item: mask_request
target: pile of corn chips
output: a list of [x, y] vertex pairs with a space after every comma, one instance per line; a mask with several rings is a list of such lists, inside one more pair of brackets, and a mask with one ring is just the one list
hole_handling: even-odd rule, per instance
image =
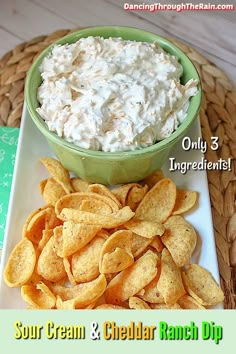
[[195, 206], [197, 199], [197, 193], [189, 190], [178, 190], [172, 180], [163, 176], [162, 172], [158, 171], [140, 183], [130, 183], [111, 189], [99, 184], [91, 184], [78, 178], [71, 178], [68, 171], [55, 159], [45, 157], [39, 160], [49, 172], [50, 177], [40, 182], [40, 191], [46, 204], [41, 208], [32, 212], [25, 222], [22, 239], [15, 247], [10, 255], [4, 271], [4, 280], [9, 287], [21, 287], [21, 294], [29, 309], [200, 309], [211, 307], [224, 300], [223, 292], [209, 272], [197, 264], [191, 264], [190, 260], [197, 243], [197, 235], [193, 226], [181, 215]]

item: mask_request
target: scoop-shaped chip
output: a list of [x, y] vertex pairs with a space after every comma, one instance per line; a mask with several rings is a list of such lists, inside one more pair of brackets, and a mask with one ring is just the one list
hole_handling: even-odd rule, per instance
[[63, 257], [67, 257], [71, 255], [76, 252], [83, 247], [90, 241], [94, 238], [93, 237], [97, 234], [97, 232], [101, 230], [101, 226], [95, 224], [93, 225], [81, 223], [76, 223], [72, 221], [65, 221], [63, 225], [62, 232], [62, 253]]
[[108, 310], [125, 310], [126, 308], [121, 306], [110, 304], [103, 304], [98, 306], [94, 309], [99, 310], [105, 310], [103, 309]]
[[[86, 283], [82, 283], [72, 287], [68, 287], [60, 285], [55, 283], [50, 285], [51, 291], [56, 295], [60, 297], [64, 302], [72, 300], [74, 303], [74, 308], [80, 308], [89, 305], [99, 298], [104, 292], [107, 284], [105, 276], [101, 273], [96, 279]], [[66, 306], [66, 303], [63, 305]]]
[[95, 199], [96, 200], [91, 199], [89, 200], [82, 200], [79, 210], [96, 214], [104, 215], [108, 215], [112, 213], [112, 211], [111, 207], [107, 204], [99, 200]]
[[118, 305], [125, 301], [145, 287], [155, 277], [157, 273], [157, 262], [158, 256], [153, 252], [149, 250], [129, 267], [119, 273], [111, 280], [106, 289], [105, 294], [105, 298], [107, 303]]
[[44, 201], [48, 204], [55, 205], [58, 200], [62, 197], [67, 194], [63, 187], [54, 179], [52, 178], [48, 178], [43, 190], [42, 194]]
[[154, 238], [147, 238], [134, 233], [133, 234], [131, 247], [131, 251], [133, 255], [135, 258], [137, 257], [144, 252], [146, 248], [150, 245], [153, 239]]
[[119, 209], [122, 207], [121, 203], [119, 201], [111, 191], [110, 189], [109, 189], [105, 186], [101, 184], [90, 184], [88, 188], [88, 191], [102, 195], [106, 196], [113, 200], [117, 205]]
[[63, 301], [60, 296], [57, 295], [56, 298], [56, 309], [65, 310], [74, 310], [75, 308], [75, 299], [74, 299]]
[[78, 177], [75, 177], [71, 178], [71, 184], [73, 188], [74, 192], [87, 192], [88, 187], [90, 184], [90, 183]]
[[191, 209], [195, 204], [197, 200], [197, 192], [188, 190], [177, 190], [176, 200], [174, 208], [172, 212], [173, 215], [176, 215], [184, 213]]
[[37, 273], [37, 271], [36, 266], [30, 278], [25, 284], [30, 285], [35, 285], [41, 282], [42, 280], [43, 282], [43, 280], [42, 276]]
[[179, 215], [173, 215], [175, 216], [170, 216], [165, 222], [164, 224], [163, 224], [166, 229], [169, 227], [169, 226], [178, 224], [178, 225], [182, 224], [187, 226], [191, 225], [183, 216]]
[[[136, 188], [142, 190], [143, 186], [141, 184], [135, 183], [128, 183], [115, 188], [111, 190], [111, 191], [119, 201], [123, 207], [126, 205], [127, 205], [127, 200], [129, 192], [135, 187]], [[145, 189], [146, 191], [146, 186]]]
[[20, 241], [13, 249], [9, 257], [4, 270], [4, 280], [6, 284], [10, 287], [19, 287], [26, 283], [31, 277], [33, 273], [36, 261], [36, 253], [32, 242], [25, 238]]
[[205, 309], [205, 307], [203, 306], [196, 300], [190, 296], [186, 294], [185, 294], [178, 300], [178, 304], [180, 305], [182, 309], [195, 309], [193, 310], [200, 309]]
[[104, 243], [100, 255], [99, 268], [101, 273], [112, 273], [120, 271], [126, 268], [133, 263], [133, 256], [131, 250], [132, 241], [133, 233], [128, 230], [118, 230], [111, 235]]
[[160, 277], [157, 283], [157, 290], [161, 293], [164, 298], [165, 302], [168, 306], [172, 306], [177, 302], [179, 298], [185, 294], [185, 290], [183, 285], [181, 276], [181, 272], [173, 260], [169, 251], [164, 248], [162, 252], [161, 263], [161, 272]]
[[142, 183], [147, 185], [148, 187], [148, 189], [150, 189], [158, 182], [162, 179], [164, 178], [164, 174], [163, 174], [162, 170], [157, 170], [155, 171], [150, 175], [143, 180]]
[[56, 298], [54, 295], [46, 285], [42, 282], [41, 282], [36, 285], [23, 285], [21, 289], [21, 295], [27, 304], [37, 309], [50, 309], [54, 308], [56, 302]]
[[[105, 210], [106, 209], [110, 210], [110, 213], [115, 212], [119, 210], [119, 208], [116, 202], [110, 198], [106, 196], [91, 192], [76, 192], [78, 193], [73, 193], [69, 195], [67, 195], [58, 200], [55, 206], [55, 210], [57, 215], [59, 215], [64, 208], [71, 208], [76, 210], [80, 210], [81, 205], [83, 201], [88, 201], [92, 203], [97, 203], [99, 206], [99, 210], [95, 213], [98, 214], [100, 209], [100, 214], [102, 209], [101, 204]], [[101, 213], [104, 214], [104, 212]]]
[[33, 211], [28, 217], [24, 225], [22, 234], [23, 238], [27, 238], [35, 244], [39, 243], [42, 237], [42, 233], [45, 228], [47, 228], [49, 220], [51, 216], [51, 213], [53, 208], [48, 205]]
[[164, 178], [154, 185], [154, 187], [150, 190], [148, 192], [140, 203], [136, 210], [135, 214], [135, 218], [148, 221], [153, 221], [161, 223], [165, 222], [171, 214], [175, 204], [176, 196], [176, 186], [172, 180], [167, 178]]
[[159, 235], [161, 236], [164, 234], [165, 228], [162, 224], [154, 221], [150, 221], [140, 220], [135, 218], [130, 220], [124, 224], [125, 228], [126, 228], [139, 235], [147, 238], [151, 238], [155, 236], [155, 235]]
[[161, 240], [167, 248], [171, 254], [174, 261], [179, 268], [190, 263], [191, 257], [196, 245], [197, 241], [197, 236], [195, 230], [191, 225], [187, 226], [183, 224], [175, 225], [170, 225], [162, 237]]
[[46, 184], [48, 180], [48, 178], [45, 179], [40, 181], [39, 184], [39, 190], [41, 195], [43, 195], [43, 192]]
[[78, 283], [88, 282], [96, 278], [99, 274], [99, 265], [100, 253], [103, 245], [105, 241], [105, 238], [97, 236], [95, 236], [91, 241], [78, 251], [72, 255], [71, 264], [73, 276]]
[[64, 301], [59, 297], [61, 296], [57, 296], [56, 299], [56, 308], [62, 310], [70, 310], [75, 309], [86, 310], [93, 309], [95, 307], [96, 303], [96, 301], [95, 301], [90, 304], [85, 306], [80, 306], [76, 307], [76, 298], [69, 300]]
[[52, 177], [61, 185], [67, 194], [73, 193], [73, 189], [70, 182], [70, 177], [69, 173], [62, 165], [58, 160], [51, 158], [47, 157], [43, 157], [38, 160], [44, 165], [44, 166], [48, 171], [51, 176]]
[[195, 264], [191, 264], [188, 268], [182, 272], [182, 274], [184, 285], [188, 293], [197, 301], [202, 305], [208, 306], [212, 306], [222, 302], [224, 300], [224, 296], [223, 292], [209, 271], [199, 265]]
[[41, 252], [43, 248], [44, 248], [46, 244], [53, 235], [53, 229], [47, 229], [42, 231], [42, 237], [40, 241], [39, 242], [38, 247], [38, 251], [40, 251]]
[[126, 200], [126, 205], [127, 205], [132, 209], [130, 210], [135, 211], [137, 208], [139, 204], [144, 197], [148, 190], [148, 186], [146, 185], [142, 186], [140, 185], [134, 185], [129, 191]]
[[63, 258], [63, 226], [61, 225], [62, 226], [58, 226], [53, 229], [53, 237], [54, 235], [53, 245], [55, 252], [59, 257]]
[[127, 251], [118, 247], [113, 251], [109, 253], [104, 254], [100, 263], [100, 272], [103, 273], [115, 273], [120, 271], [128, 267], [135, 262], [132, 254], [127, 252]]
[[150, 242], [150, 247], [154, 248], [157, 252], [161, 253], [164, 247], [164, 245], [161, 240], [161, 237], [159, 236], [155, 236], [152, 240], [151, 244]]
[[137, 297], [134, 296], [129, 298], [129, 308], [132, 309], [141, 310], [145, 309], [143, 310], [151, 309], [149, 305], [143, 300]]
[[118, 230], [111, 234], [107, 239], [103, 245], [100, 256], [101, 258], [101, 260], [105, 253], [109, 253], [115, 251], [116, 248], [118, 247], [127, 251], [130, 252], [132, 242], [133, 234], [131, 231], [127, 230]]
[[57, 218], [54, 207], [50, 205], [48, 209], [47, 207], [48, 212], [48, 216], [47, 214], [45, 229], [53, 229], [58, 226], [63, 224], [61, 220]]
[[76, 281], [72, 273], [70, 260], [69, 259], [68, 257], [64, 257], [63, 260], [64, 267], [67, 274], [68, 279], [70, 283], [74, 286], [77, 285]]
[[38, 273], [45, 279], [49, 281], [55, 282], [62, 279], [67, 275], [64, 267], [63, 260], [62, 258], [57, 255], [56, 237], [57, 237], [55, 233], [54, 234], [49, 240], [43, 249], [38, 259], [37, 268]]
[[163, 303], [157, 303], [155, 304], [150, 304], [150, 306], [152, 309], [159, 310], [167, 309], [168, 310], [176, 310], [181, 309], [180, 305], [177, 303], [174, 304], [169, 306], [167, 304]]
[[162, 295], [157, 289], [157, 285], [160, 275], [161, 270], [160, 265], [160, 261], [158, 258], [158, 272], [157, 274], [150, 283], [145, 286], [140, 292], [136, 294], [138, 296], [145, 301], [149, 302], [150, 303], [164, 303], [164, 299]]
[[68, 221], [69, 220], [73, 221], [77, 223], [81, 223], [93, 225], [99, 225], [104, 228], [108, 228], [109, 229], [117, 227], [124, 224], [125, 222], [129, 220], [134, 216], [134, 212], [132, 212], [130, 208], [127, 206], [109, 215], [101, 215], [93, 213], [77, 210], [70, 208], [66, 208], [62, 209], [61, 214], [60, 212], [59, 218], [64, 221]]

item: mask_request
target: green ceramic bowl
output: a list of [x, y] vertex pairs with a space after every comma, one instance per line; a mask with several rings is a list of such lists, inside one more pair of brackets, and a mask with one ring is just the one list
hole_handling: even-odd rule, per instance
[[92, 27], [75, 32], [64, 37], [54, 43], [59, 44], [73, 43], [83, 37], [94, 36], [101, 36], [105, 38], [114, 37], [120, 37], [126, 40], [131, 40], [151, 42], [155, 41], [167, 52], [178, 57], [183, 67], [183, 75], [180, 82], [185, 83], [191, 78], [199, 80], [199, 91], [197, 95], [191, 98], [187, 116], [184, 121], [172, 135], [164, 140], [153, 145], [139, 150], [126, 152], [107, 152], [84, 149], [66, 141], [58, 136], [54, 133], [49, 131], [45, 122], [35, 110], [39, 105], [37, 98], [37, 90], [41, 83], [41, 79], [39, 67], [44, 57], [50, 53], [53, 44], [44, 50], [31, 67], [28, 73], [26, 81], [25, 94], [27, 107], [31, 117], [38, 128], [47, 140], [52, 150], [60, 161], [68, 170], [73, 172], [83, 179], [93, 182], [106, 184], [110, 185], [115, 184], [132, 182], [141, 180], [163, 165], [168, 158], [169, 154], [176, 144], [186, 133], [188, 129], [197, 116], [200, 108], [201, 100], [201, 94], [200, 79], [194, 66], [187, 56], [177, 47], [167, 40], [155, 34], [131, 27], [103, 26], [99, 27]]

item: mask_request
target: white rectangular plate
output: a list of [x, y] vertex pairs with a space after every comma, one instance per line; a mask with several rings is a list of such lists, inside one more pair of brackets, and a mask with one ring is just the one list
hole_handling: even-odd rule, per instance
[[[43, 156], [53, 156], [45, 139], [37, 129], [29, 116], [26, 106], [24, 106], [18, 146], [12, 187], [6, 226], [3, 252], [2, 256], [0, 278], [0, 309], [25, 309], [25, 304], [21, 298], [20, 289], [12, 289], [6, 286], [3, 280], [3, 270], [10, 253], [14, 246], [21, 238], [23, 226], [27, 217], [31, 211], [38, 208], [44, 204], [43, 200], [39, 192], [39, 182], [48, 176], [44, 168], [37, 160]], [[165, 175], [171, 177], [179, 188], [187, 188], [197, 191], [199, 194], [198, 206], [192, 211], [185, 216], [192, 224], [195, 228], [199, 236], [197, 246], [193, 256], [192, 261], [201, 265], [210, 271], [219, 284], [219, 275], [213, 229], [208, 187], [206, 171], [190, 171], [183, 175], [178, 171], [172, 172], [169, 171], [169, 161], [167, 161], [164, 170]], [[172, 155], [178, 161], [200, 161], [202, 157], [201, 151], [196, 150], [184, 151], [180, 143]], [[197, 120], [189, 132], [192, 141], [196, 141], [201, 136], [199, 120]], [[222, 308], [221, 304], [215, 308]]]

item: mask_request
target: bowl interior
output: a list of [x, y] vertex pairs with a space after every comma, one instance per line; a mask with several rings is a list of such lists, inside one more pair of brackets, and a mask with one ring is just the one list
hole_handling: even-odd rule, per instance
[[[157, 149], [160, 151], [170, 144], [173, 145], [182, 136], [184, 132], [191, 124], [196, 117], [200, 108], [201, 98], [201, 94], [200, 79], [196, 69], [188, 57], [176, 46], [167, 40], [153, 33], [130, 27], [118, 27], [114, 26], [110, 27], [104, 26], [99, 27], [93, 27], [77, 31], [66, 36], [57, 41], [43, 51], [33, 64], [30, 69], [27, 76], [26, 83], [25, 94], [27, 106], [31, 116], [37, 126], [44, 135], [58, 144], [66, 146], [70, 149], [74, 149], [89, 155], [93, 154], [95, 156], [103, 158], [112, 154], [114, 158], [117, 157], [134, 156], [145, 153], [151, 152]], [[131, 40], [151, 42], [157, 42], [166, 52], [176, 56], [183, 67], [183, 74], [181, 78], [181, 83], [184, 84], [191, 79], [196, 79], [199, 83], [199, 91], [197, 95], [191, 98], [187, 117], [171, 136], [151, 146], [138, 150], [115, 153], [89, 150], [78, 147], [73, 144], [66, 141], [58, 136], [54, 133], [49, 131], [45, 122], [36, 111], [36, 109], [39, 105], [37, 98], [37, 91], [42, 81], [39, 69], [39, 67], [44, 57], [50, 53], [53, 45], [58, 44], [69, 44], [78, 41], [80, 38], [89, 36], [101, 36], [105, 38], [114, 37], [120, 37], [126, 40]]]

